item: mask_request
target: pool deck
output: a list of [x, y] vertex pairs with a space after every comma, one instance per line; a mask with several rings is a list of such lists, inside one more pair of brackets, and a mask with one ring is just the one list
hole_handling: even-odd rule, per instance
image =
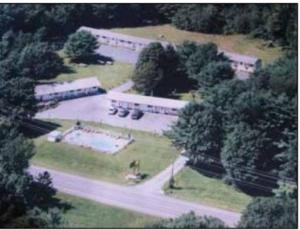
[[82, 129], [73, 129], [66, 132], [62, 141], [69, 144], [76, 145], [86, 148], [89, 148], [102, 153], [111, 154], [116, 154], [125, 147], [132, 142], [131, 138], [129, 139], [121, 136], [123, 135], [114, 133], [112, 134], [103, 130], [93, 129], [89, 127], [85, 127]]

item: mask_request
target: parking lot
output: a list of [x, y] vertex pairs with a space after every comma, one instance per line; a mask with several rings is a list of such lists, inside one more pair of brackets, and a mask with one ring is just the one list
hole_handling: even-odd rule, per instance
[[165, 130], [168, 130], [173, 122], [177, 120], [176, 116], [160, 114], [146, 113], [138, 120], [132, 120], [130, 114], [123, 118], [119, 117], [116, 115], [109, 115], [109, 111], [110, 103], [106, 98], [104, 94], [99, 95], [81, 98], [65, 101], [60, 102], [58, 106], [55, 108], [40, 112], [36, 114], [36, 118], [41, 119], [67, 119], [89, 121], [99, 122], [111, 125], [125, 128], [145, 131], [160, 134]]
[[139, 52], [134, 51], [126, 48], [119, 47], [115, 47], [107, 45], [101, 44], [99, 48], [95, 51], [102, 56], [111, 57], [113, 60], [127, 63], [134, 64], [136, 63], [139, 55]]

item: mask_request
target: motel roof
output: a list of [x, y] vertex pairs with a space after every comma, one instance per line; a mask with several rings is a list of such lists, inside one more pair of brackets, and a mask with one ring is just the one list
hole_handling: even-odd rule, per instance
[[109, 91], [106, 97], [110, 99], [110, 100], [114, 100], [119, 101], [136, 103], [146, 105], [158, 106], [163, 107], [180, 109], [187, 105], [188, 101], [179, 100], [162, 98], [158, 97], [146, 96], [137, 95], [133, 94], [121, 93], [119, 92]]
[[224, 53], [224, 55], [228, 57], [230, 60], [235, 61], [241, 62], [249, 64], [253, 64], [254, 65], [257, 61], [261, 60], [260, 59], [254, 56], [244, 55], [236, 53], [224, 51], [225, 50], [219, 50], [219, 51]]
[[77, 80], [64, 82], [60, 83], [42, 84], [36, 86], [35, 89], [35, 93], [37, 96], [50, 94], [53, 93], [65, 92], [68, 91], [81, 89], [95, 87], [100, 87], [101, 85], [97, 78], [98, 77], [92, 77], [88, 78], [82, 79]]
[[92, 28], [90, 27], [82, 26], [78, 29], [79, 31], [83, 30], [87, 31], [93, 34], [94, 35], [98, 35], [116, 38], [126, 41], [130, 41], [134, 43], [149, 44], [155, 42], [159, 42], [163, 45], [165, 46], [169, 44], [168, 42], [161, 41], [157, 40], [153, 40], [145, 38], [136, 37], [136, 36], [127, 35], [119, 33], [104, 29], [98, 29]]

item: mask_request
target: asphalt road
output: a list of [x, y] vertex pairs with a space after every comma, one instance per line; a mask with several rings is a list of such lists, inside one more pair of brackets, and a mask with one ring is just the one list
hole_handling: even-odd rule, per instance
[[62, 192], [92, 200], [98, 202], [135, 211], [146, 214], [166, 218], [177, 217], [192, 210], [198, 215], [213, 216], [219, 218], [232, 227], [237, 223], [240, 218], [240, 214], [207, 206], [184, 201], [168, 197], [164, 195], [155, 193], [147, 192], [146, 191], [142, 192], [134, 187], [127, 187], [109, 183], [89, 179], [64, 173], [57, 171], [39, 167], [31, 166], [30, 171], [34, 176], [41, 172], [46, 171], [50, 173], [53, 180], [53, 186]]

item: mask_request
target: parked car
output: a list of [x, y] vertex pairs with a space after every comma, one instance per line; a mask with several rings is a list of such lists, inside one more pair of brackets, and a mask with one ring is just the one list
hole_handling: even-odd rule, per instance
[[126, 117], [129, 113], [129, 111], [125, 109], [121, 108], [119, 110], [118, 116], [121, 117]]
[[135, 111], [134, 109], [131, 115], [131, 119], [136, 120], [137, 120], [142, 117], [143, 113], [141, 110], [139, 110], [135, 109]]
[[113, 107], [112, 107], [110, 108], [109, 109], [109, 115], [115, 115], [118, 111], [118, 109]]

